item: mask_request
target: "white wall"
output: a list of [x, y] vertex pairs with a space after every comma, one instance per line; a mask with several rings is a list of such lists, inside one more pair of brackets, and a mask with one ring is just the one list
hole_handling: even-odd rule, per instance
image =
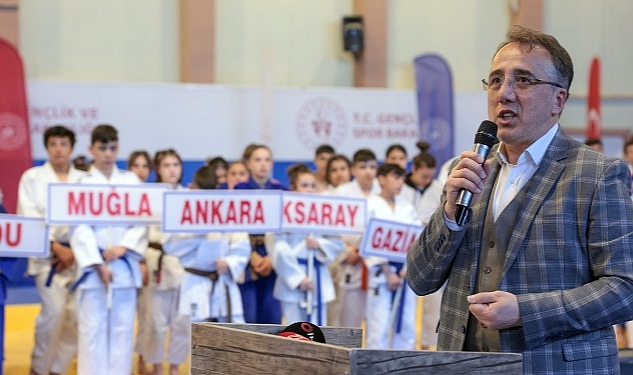
[[[136, 82], [177, 82], [179, 73], [178, 0], [149, 1], [145, 0], [20, 0], [20, 48], [25, 62], [27, 77], [35, 79], [104, 82], [113, 81]], [[352, 13], [352, 0], [216, 0], [216, 81], [221, 84], [261, 85], [266, 80], [277, 86], [348, 87], [353, 85], [353, 60], [342, 49], [340, 26], [342, 17]], [[508, 0], [390, 0], [388, 24], [388, 84], [390, 88], [413, 89], [412, 58], [419, 54], [433, 52], [444, 56], [453, 70], [455, 89], [459, 92], [480, 91], [480, 78], [486, 75], [492, 54], [504, 35], [509, 23]], [[585, 100], [590, 60], [595, 54], [602, 58], [603, 123], [606, 129], [631, 129], [633, 116], [633, 49], [630, 40], [633, 33], [633, 2], [626, 0], [557, 0], [544, 3], [544, 31], [555, 35], [569, 51], [575, 63], [576, 75], [572, 88], [572, 95], [562, 119], [565, 127], [585, 128]]]
[[353, 86], [353, 59], [342, 50], [341, 21], [343, 16], [351, 14], [352, 10], [351, 0], [216, 0], [217, 17], [216, 42], [216, 83], [259, 85], [265, 79], [264, 70], [272, 74], [274, 84], [284, 86]]
[[138, 0], [53, 0], [49, 1], [31, 0], [19, 0], [20, 48], [28, 78], [59, 80], [105, 82], [111, 81], [158, 82], [179, 82], [179, 10], [177, 0], [144, 1]]

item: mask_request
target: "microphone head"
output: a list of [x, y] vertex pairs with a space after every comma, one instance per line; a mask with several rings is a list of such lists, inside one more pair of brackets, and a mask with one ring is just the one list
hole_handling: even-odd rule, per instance
[[488, 146], [489, 148], [493, 146], [497, 141], [497, 125], [493, 122], [488, 120], [484, 120], [480, 125], [476, 134], [475, 139], [475, 144], [482, 144]]
[[313, 324], [309, 322], [296, 322], [286, 327], [279, 335], [282, 336], [296, 338], [288, 335], [296, 334], [301, 336], [311, 341], [325, 343], [325, 337], [322, 331], [318, 326]]

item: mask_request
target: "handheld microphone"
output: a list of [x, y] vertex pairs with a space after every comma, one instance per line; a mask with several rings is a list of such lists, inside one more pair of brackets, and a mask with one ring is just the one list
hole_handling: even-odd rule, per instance
[[313, 324], [309, 322], [296, 322], [286, 327], [278, 336], [281, 336], [295, 339], [306, 340], [322, 343], [325, 343], [325, 337], [322, 331], [318, 326]]
[[[482, 156], [485, 161], [492, 147], [497, 142], [497, 125], [493, 122], [485, 119], [480, 125], [475, 136], [474, 146], [473, 151]], [[473, 193], [465, 189], [461, 189], [456, 202], [456, 223], [461, 226], [468, 215], [469, 208], [473, 197]]]

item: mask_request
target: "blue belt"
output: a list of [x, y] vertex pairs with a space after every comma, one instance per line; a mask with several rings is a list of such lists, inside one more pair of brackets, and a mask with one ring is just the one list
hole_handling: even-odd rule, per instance
[[[50, 287], [53, 277], [56, 272], [57, 266], [57, 264], [53, 264], [51, 267], [51, 268], [47, 277], [45, 284], [46, 287]], [[59, 243], [64, 246], [70, 247], [70, 245], [69, 243], [61, 242]], [[51, 246], [52, 248], [52, 243]]]
[[[397, 320], [395, 330], [395, 332], [400, 333], [402, 329], [403, 318], [406, 284], [405, 286], [403, 282], [401, 293], [402, 293], [397, 310]], [[393, 262], [389, 262], [390, 266], [395, 267], [398, 275], [402, 269], [405, 263]], [[397, 290], [392, 292], [392, 304], [395, 299], [397, 291], [399, 290], [395, 289]]]
[[[268, 255], [266, 246], [264, 240], [264, 235], [250, 235], [249, 237], [251, 241], [251, 251], [255, 252], [261, 256], [264, 257]], [[245, 278], [244, 279], [244, 283], [254, 281], [251, 274], [252, 267], [249, 259], [244, 274]]]
[[[77, 288], [78, 286], [82, 284], [93, 271], [91, 268], [91, 270], [85, 271], [83, 273], [78, 280], [74, 282], [70, 289], [70, 292], [74, 292]], [[133, 272], [132, 267], [129, 260], [125, 257], [127, 256], [123, 256], [118, 259], [122, 259], [125, 262], [129, 269], [133, 278]], [[104, 251], [104, 249], [100, 248], [99, 249], [99, 253], [102, 255]], [[129, 248], [125, 250], [129, 251]]]
[[[317, 291], [316, 295], [317, 303], [317, 325], [320, 326], [323, 324], [322, 309], [321, 278], [320, 267], [321, 263], [314, 257], [314, 267], [316, 272], [317, 284]], [[298, 263], [305, 266], [309, 265], [307, 259], [298, 258]], [[309, 321], [311, 320], [311, 316], [308, 316], [307, 319]]]

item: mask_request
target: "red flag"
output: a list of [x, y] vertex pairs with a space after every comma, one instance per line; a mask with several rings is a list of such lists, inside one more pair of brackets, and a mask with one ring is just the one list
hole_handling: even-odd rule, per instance
[[16, 48], [4, 40], [0, 38], [0, 187], [4, 195], [4, 207], [11, 213], [16, 213], [17, 195], [17, 189], [20, 176], [24, 171], [32, 166], [31, 148], [23, 65]]
[[589, 82], [589, 92], [587, 106], [587, 120], [586, 139], [600, 139], [602, 135], [601, 112], [600, 75], [600, 61], [598, 57], [594, 57], [591, 64]]

